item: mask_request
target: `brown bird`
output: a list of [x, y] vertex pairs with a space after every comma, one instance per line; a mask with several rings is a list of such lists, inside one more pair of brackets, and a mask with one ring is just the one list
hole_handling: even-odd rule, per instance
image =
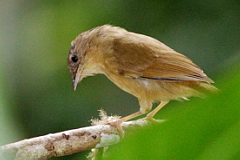
[[122, 28], [109, 25], [103, 25], [84, 32], [77, 36], [75, 40], [72, 41], [70, 50], [68, 56], [68, 67], [73, 79], [73, 87], [75, 91], [78, 84], [83, 78], [97, 74], [103, 74], [106, 76], [121, 89], [137, 97], [140, 105], [140, 109], [139, 111], [121, 119], [121, 121], [126, 121], [128, 120], [149, 112], [152, 108], [152, 102], [160, 102], [160, 104], [151, 112], [146, 116], [146, 119], [152, 119], [157, 112], [171, 100], [187, 99], [187, 97], [195, 96], [200, 97], [203, 95], [203, 91], [216, 91], [217, 88], [210, 84], [214, 82], [195, 64], [188, 58], [155, 39], [145, 35], [129, 32]]

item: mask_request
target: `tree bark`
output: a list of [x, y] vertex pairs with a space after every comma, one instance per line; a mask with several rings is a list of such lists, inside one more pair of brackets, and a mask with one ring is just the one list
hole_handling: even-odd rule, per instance
[[[118, 143], [121, 138], [119, 132], [117, 128], [110, 125], [97, 125], [93, 126], [76, 129], [61, 132], [42, 136], [23, 140], [13, 143], [5, 145], [0, 147], [0, 159], [4, 159], [10, 155], [14, 157], [17, 160], [31, 160], [38, 159], [42, 160], [47, 158], [63, 156], [96, 148], [99, 148], [112, 145]], [[124, 122], [120, 124], [124, 132], [129, 128], [138, 127], [143, 126], [149, 123], [148, 121], [144, 120], [139, 120], [133, 121]]]

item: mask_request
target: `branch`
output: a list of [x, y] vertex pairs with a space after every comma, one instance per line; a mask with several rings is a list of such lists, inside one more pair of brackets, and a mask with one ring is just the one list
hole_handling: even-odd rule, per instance
[[[76, 129], [61, 132], [33, 138], [20, 141], [2, 146], [0, 148], [0, 159], [4, 159], [3, 155], [4, 156], [11, 154], [12, 155], [13, 153], [16, 160], [22, 159], [26, 160], [37, 159], [41, 159], [41, 160], [53, 157], [57, 157], [71, 154], [88, 150], [95, 148], [99, 148], [107, 146], [118, 143], [120, 141], [120, 137], [117, 128], [110, 125], [96, 125], [93, 126]], [[131, 121], [120, 123], [124, 131], [129, 128], [138, 127], [143, 126], [149, 123], [148, 121], [144, 120], [139, 120], [135, 121]]]

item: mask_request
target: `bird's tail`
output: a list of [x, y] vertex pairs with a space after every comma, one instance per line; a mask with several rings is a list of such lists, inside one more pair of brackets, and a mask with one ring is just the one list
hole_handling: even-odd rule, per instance
[[211, 84], [207, 83], [200, 83], [200, 86], [204, 91], [216, 93], [220, 90]]

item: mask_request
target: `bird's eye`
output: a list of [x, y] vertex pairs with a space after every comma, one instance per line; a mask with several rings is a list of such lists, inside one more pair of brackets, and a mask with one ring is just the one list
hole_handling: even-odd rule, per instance
[[71, 58], [72, 62], [76, 63], [78, 60], [78, 59], [77, 55], [73, 55]]

